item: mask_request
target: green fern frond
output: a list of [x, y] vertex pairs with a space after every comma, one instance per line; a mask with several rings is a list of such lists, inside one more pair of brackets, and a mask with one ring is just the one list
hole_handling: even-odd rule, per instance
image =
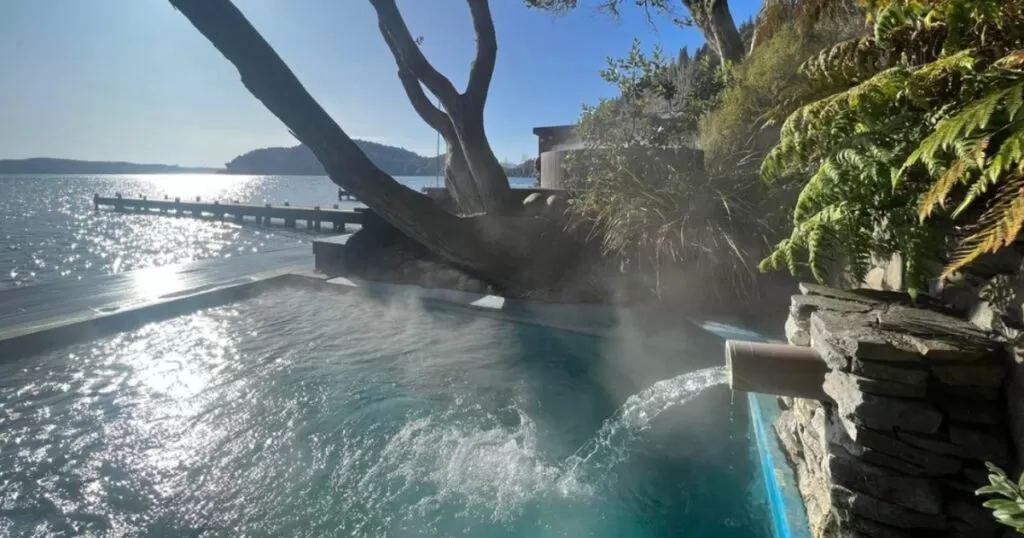
[[957, 161], [944, 172], [924, 196], [919, 204], [918, 211], [918, 218], [922, 222], [933, 213], [936, 207], [945, 207], [945, 202], [950, 192], [957, 183], [961, 182], [967, 166], [967, 162], [961, 159]]
[[880, 42], [886, 42], [889, 36], [894, 33], [895, 29], [907, 23], [909, 18], [906, 7], [903, 2], [894, 1], [874, 13], [874, 38]]
[[991, 144], [992, 138], [989, 136], [985, 136], [976, 142], [970, 149], [970, 155], [976, 167], [980, 169], [980, 168], [984, 167], [987, 156], [986, 153]]
[[1019, 95], [1024, 89], [1024, 82], [993, 92], [969, 105], [959, 113], [943, 120], [937, 125], [933, 133], [923, 140], [916, 150], [911, 153], [902, 167], [904, 171], [916, 163], [923, 163], [930, 168], [941, 158], [941, 152], [948, 150], [963, 137], [970, 136], [987, 126], [1001, 106], [1014, 104]]
[[807, 241], [808, 263], [812, 275], [818, 282], [826, 282], [830, 277], [829, 265], [835, 262], [832, 254], [836, 249], [834, 245], [835, 241], [834, 235], [828, 227], [823, 225], [819, 225], [811, 228], [807, 233]]
[[[818, 89], [837, 88], [834, 92], [796, 110], [783, 123], [779, 141], [761, 166], [765, 180], [802, 175], [806, 179], [795, 206], [791, 233], [761, 264], [761, 268], [808, 270], [817, 279], [824, 280], [833, 261], [841, 259], [849, 274], [859, 279], [871, 266], [871, 256], [887, 257], [898, 251], [903, 254], [905, 283], [911, 288], [922, 289], [942, 241], [936, 227], [925, 221], [941, 208], [954, 207], [950, 217], [972, 232], [958, 251], [958, 261], [966, 263], [980, 254], [999, 247], [1020, 233], [1024, 213], [1023, 186], [1024, 167], [1024, 3], [995, 0], [864, 0], [873, 10], [874, 36], [840, 43], [806, 60], [800, 70]], [[982, 219], [965, 223], [972, 207], [984, 203]]]
[[1009, 71], [1011, 72], [1024, 73], [1024, 49], [1021, 49], [1012, 51], [996, 61], [993, 65], [994, 68]]
[[965, 266], [983, 254], [995, 252], [1013, 243], [1024, 226], [1024, 174], [1017, 174], [1008, 178], [1000, 185], [988, 207], [978, 219], [970, 235], [960, 242], [951, 261], [944, 271], [944, 275], [949, 275]]
[[1014, 170], [1023, 171], [1024, 163], [1024, 121], [1020, 121], [1007, 127], [1011, 132], [992, 157], [984, 173], [990, 181], [995, 182], [1000, 175]]

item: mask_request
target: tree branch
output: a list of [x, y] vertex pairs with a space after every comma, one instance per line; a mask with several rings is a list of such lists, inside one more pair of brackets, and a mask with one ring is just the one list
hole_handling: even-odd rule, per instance
[[486, 211], [469, 169], [454, 126], [449, 116], [434, 106], [424, 92], [420, 82], [412, 72], [400, 67], [399, 76], [409, 100], [421, 118], [445, 139], [447, 148], [447, 163], [445, 169], [446, 185], [461, 210], [471, 214]]
[[[424, 56], [412, 37], [393, 0], [369, 0], [377, 11], [380, 30], [400, 69], [400, 79], [404, 66], [412, 75], [402, 81], [407, 93], [411, 90], [415, 92], [421, 82], [441, 100], [454, 134], [451, 138], [440, 129], [450, 147], [461, 149], [484, 210], [488, 212], [504, 213], [516, 206], [509, 201], [511, 193], [505, 173], [489, 145], [483, 125], [483, 110], [495, 63], [497, 46], [489, 8], [486, 0], [468, 0], [478, 38], [478, 56], [471, 71], [469, 91], [473, 92], [472, 97], [459, 94], [449, 80], [434, 69]], [[410, 95], [413, 105], [429, 124], [434, 114], [415, 102], [418, 96]]]
[[456, 217], [443, 210], [427, 197], [402, 185], [371, 162], [355, 143], [330, 117], [312, 97], [285, 63], [230, 0], [169, 0], [238, 70], [245, 87], [288, 127], [298, 140], [309, 147], [322, 164], [333, 182], [348, 189], [382, 217], [406, 235], [426, 246], [453, 264], [472, 270], [484, 270], [482, 251], [486, 251], [487, 243], [479, 238], [472, 226], [466, 226]]
[[460, 95], [450, 80], [435, 69], [426, 58], [411, 35], [396, 5], [394, 0], [370, 0], [378, 15], [379, 28], [389, 46], [397, 62], [408, 67], [427, 88], [432, 93], [440, 99], [444, 108], [450, 112], [457, 109]]
[[382, 35], [392, 52], [398, 65], [398, 75], [409, 100], [420, 117], [446, 140], [447, 154], [445, 170], [446, 186], [460, 210], [470, 214], [486, 211], [473, 178], [470, 172], [459, 140], [457, 131], [449, 115], [435, 106], [426, 95], [419, 79], [405, 64], [401, 55], [396, 52], [397, 48], [390, 34], [382, 29]]
[[496, 63], [497, 46], [496, 35], [488, 0], [468, 0], [471, 13], [476, 40], [476, 56], [470, 70], [469, 80], [465, 94], [468, 99], [478, 106], [482, 107], [486, 99]]
[[409, 100], [420, 117], [432, 128], [440, 134], [448, 143], [457, 143], [457, 136], [449, 116], [443, 111], [434, 106], [424, 92], [419, 79], [410, 70], [400, 68], [398, 74]]
[[419, 79], [405, 63], [391, 35], [381, 27], [382, 34], [389, 48], [392, 52], [398, 68], [398, 75], [408, 98], [416, 111], [429, 126], [440, 133], [448, 143], [457, 143], [456, 133], [449, 116], [443, 111], [434, 106], [424, 92]]

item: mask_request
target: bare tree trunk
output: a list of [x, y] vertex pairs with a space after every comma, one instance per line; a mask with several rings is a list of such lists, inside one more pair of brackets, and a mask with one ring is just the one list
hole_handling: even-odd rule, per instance
[[[499, 293], [519, 297], [534, 296], [538, 292], [565, 289], [565, 279], [571, 279], [586, 250], [585, 245], [566, 235], [562, 227], [544, 219], [486, 214], [461, 218], [446, 211], [428, 197], [400, 184], [373, 164], [346, 133], [334, 122], [306, 90], [288, 67], [230, 0], [169, 0], [238, 69], [244, 86], [288, 127], [294, 136], [311, 150], [324, 167], [331, 180], [350, 191], [396, 229], [440, 257], [442, 261], [494, 286]], [[459, 167], [458, 157], [452, 160], [454, 173]]]
[[484, 130], [482, 106], [479, 110], [471, 108], [463, 117], [456, 116], [455, 122], [459, 142], [469, 170], [476, 184], [486, 211], [490, 213], [505, 214], [522, 209], [515, 204], [504, 168], [499, 162], [489, 144]]
[[292, 72], [230, 0], [169, 0], [238, 69], [245, 87], [287, 126], [296, 138], [309, 147], [323, 165], [332, 181], [348, 190], [400, 231], [439, 255], [444, 260], [473, 274], [492, 274], [496, 260], [505, 257], [491, 246], [492, 240], [481, 233], [480, 225], [467, 222], [443, 210], [427, 197], [402, 185], [374, 165], [343, 130], [335, 123], [304, 88]]
[[[486, 212], [487, 206], [481, 196], [476, 182], [468, 166], [453, 125], [448, 115], [434, 106], [423, 91], [420, 81], [403, 63], [399, 62], [399, 76], [408, 97], [414, 108], [423, 120], [440, 134], [447, 142], [445, 170], [446, 188], [452, 196], [461, 212], [465, 214]], [[389, 35], [385, 33], [385, 40], [392, 45]]]
[[735, 63], [739, 63], [743, 58], [745, 52], [742, 40], [730, 11], [727, 0], [681, 0], [704, 35], [707, 42], [723, 62], [727, 61]]
[[[396, 62], [407, 93], [414, 102], [413, 93], [422, 93], [421, 83], [440, 100], [445, 112], [438, 110], [425, 99], [427, 106], [435, 110], [427, 111], [425, 107], [417, 107], [421, 117], [441, 133], [451, 147], [460, 147], [484, 212], [491, 214], [508, 214], [518, 210], [503, 168], [490, 147], [483, 125], [483, 112], [495, 64], [497, 48], [495, 32], [487, 0], [468, 0], [477, 39], [477, 50], [465, 92], [459, 93], [449, 79], [436, 70], [425, 57], [407, 27], [393, 0], [369, 0], [377, 12], [379, 28]], [[467, 186], [461, 186], [464, 192], [472, 191]]]
[[463, 214], [471, 214], [483, 212], [485, 207], [462, 151], [461, 147], [448, 142], [445, 166], [445, 182], [446, 188]]

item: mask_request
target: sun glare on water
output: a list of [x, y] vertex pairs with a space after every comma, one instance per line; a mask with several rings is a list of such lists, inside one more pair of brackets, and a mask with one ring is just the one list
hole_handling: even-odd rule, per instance
[[210, 201], [216, 200], [229, 201], [233, 198], [241, 197], [242, 193], [256, 184], [261, 176], [217, 174], [191, 174], [182, 174], [143, 175], [139, 177], [161, 190], [170, 198], [178, 197], [184, 200], [190, 200], [197, 196]]

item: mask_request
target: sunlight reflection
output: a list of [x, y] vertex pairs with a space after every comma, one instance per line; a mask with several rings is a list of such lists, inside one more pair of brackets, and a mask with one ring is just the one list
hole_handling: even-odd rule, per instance
[[215, 174], [193, 174], [174, 174], [138, 176], [163, 191], [170, 198], [179, 197], [183, 200], [193, 200], [197, 195], [207, 200], [219, 199], [225, 201], [239, 197], [244, 190], [264, 176]]
[[135, 291], [139, 296], [148, 299], [152, 299], [181, 290], [184, 286], [184, 282], [181, 276], [180, 268], [173, 266], [167, 266], [134, 271], [129, 273], [132, 279], [132, 284]]

